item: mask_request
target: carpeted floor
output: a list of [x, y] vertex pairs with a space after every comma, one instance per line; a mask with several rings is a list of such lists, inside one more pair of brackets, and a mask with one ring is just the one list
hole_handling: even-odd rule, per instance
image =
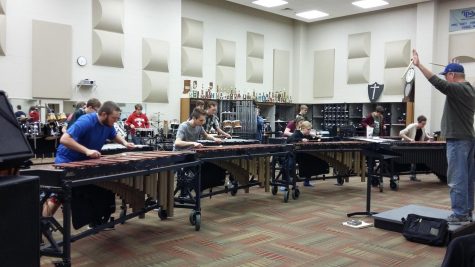
[[[153, 266], [351, 266], [440, 266], [445, 253], [446, 248], [432, 247], [406, 241], [401, 234], [375, 228], [355, 229], [342, 226], [342, 222], [347, 220], [346, 213], [365, 210], [365, 183], [360, 182], [359, 178], [351, 178], [349, 183], [339, 186], [334, 185], [336, 180], [318, 181], [313, 188], [301, 188], [302, 193], [299, 199], [283, 203], [282, 191], [275, 196], [259, 188], [252, 188], [249, 194], [239, 191], [235, 197], [228, 195], [215, 196], [211, 199], [203, 199], [202, 222], [201, 230], [197, 233], [188, 221], [189, 210], [176, 209], [175, 216], [164, 221], [159, 220], [156, 213], [150, 211], [144, 219], [132, 219], [125, 224], [116, 226], [115, 230], [103, 232], [80, 240], [72, 244], [72, 258], [73, 266], [112, 266], [116, 267]], [[389, 190], [389, 184], [386, 179], [385, 190], [382, 194], [373, 188], [372, 211], [383, 211], [411, 204], [420, 204], [437, 208], [449, 209], [448, 187], [442, 184], [432, 175], [419, 175], [423, 182], [410, 182], [408, 177], [401, 177], [400, 190], [396, 192]], [[53, 258], [41, 257], [42, 266], [51, 266]], [[364, 218], [365, 221], [372, 222], [372, 218]]]

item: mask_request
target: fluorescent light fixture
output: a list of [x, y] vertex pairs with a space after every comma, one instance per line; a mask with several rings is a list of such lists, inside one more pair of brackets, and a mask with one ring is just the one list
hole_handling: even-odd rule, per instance
[[273, 7], [284, 5], [288, 3], [288, 2], [281, 0], [258, 0], [251, 3], [258, 5], [259, 5], [270, 8]]
[[366, 9], [380, 6], [387, 5], [388, 3], [388, 2], [381, 0], [362, 0], [360, 1], [352, 2], [352, 4], [358, 6], [358, 7]]
[[308, 11], [302, 12], [295, 14], [298, 16], [309, 20], [319, 18], [328, 16], [329, 14], [316, 10], [310, 10]]

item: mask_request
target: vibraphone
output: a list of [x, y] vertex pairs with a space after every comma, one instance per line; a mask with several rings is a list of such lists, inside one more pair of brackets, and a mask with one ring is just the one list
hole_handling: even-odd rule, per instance
[[[182, 168], [199, 166], [200, 162], [196, 160], [194, 152], [183, 152], [151, 151], [142, 153], [136, 152], [106, 156], [96, 159], [52, 165], [36, 166], [36, 169], [22, 170], [22, 174], [40, 176], [40, 185], [44, 191], [58, 194], [63, 200], [63, 221], [61, 226], [54, 218], [42, 218], [42, 224], [51, 225], [51, 228], [59, 230], [62, 235], [62, 241], [57, 241], [53, 239], [50, 232], [43, 232], [51, 244], [43, 246], [40, 251], [41, 255], [63, 258], [59, 266], [71, 266], [71, 243], [77, 240], [118, 224], [154, 209], [167, 210], [168, 214], [173, 213], [173, 199], [174, 177], [173, 170]], [[114, 190], [129, 202], [135, 211], [129, 214], [122, 213], [119, 219], [102, 224], [73, 236], [71, 234], [71, 228], [72, 211], [72, 197], [73, 189], [84, 185], [97, 185]], [[157, 201], [145, 201], [145, 194], [153, 198]], [[135, 190], [139, 193], [131, 194], [130, 192]]]
[[[190, 215], [190, 223], [194, 225], [196, 230], [199, 230], [201, 221], [201, 214], [199, 213], [200, 201], [201, 198], [229, 192], [234, 196], [238, 189], [244, 189], [246, 193], [249, 192], [249, 187], [256, 186], [263, 186], [268, 193], [269, 189], [269, 177], [271, 176], [270, 159], [273, 156], [284, 155], [289, 152], [290, 146], [280, 145], [250, 144], [252, 145], [236, 145], [214, 146], [206, 147], [195, 149], [196, 155], [202, 162], [201, 169], [201, 181], [196, 183], [192, 175], [187, 172], [183, 172], [178, 179], [177, 186], [175, 190], [175, 207], [191, 208], [193, 210]], [[225, 183], [226, 172], [229, 172], [231, 184], [228, 187]], [[213, 187], [224, 186], [224, 189], [213, 191]], [[201, 192], [206, 189], [210, 190], [206, 193]], [[193, 189], [195, 196], [190, 193]]]

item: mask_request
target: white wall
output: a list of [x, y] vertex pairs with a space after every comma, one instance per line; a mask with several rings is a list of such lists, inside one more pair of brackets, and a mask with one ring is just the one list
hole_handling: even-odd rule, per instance
[[[304, 73], [304, 79], [301, 84], [298, 102], [309, 102], [310, 98], [315, 103], [350, 102], [369, 102], [367, 90], [367, 84], [347, 84], [347, 66], [348, 44], [348, 35], [363, 32], [371, 32], [370, 69], [369, 81], [372, 82], [384, 83], [384, 70], [385, 42], [409, 39], [411, 40], [411, 46], [414, 46], [416, 31], [415, 27], [416, 21], [416, 6], [410, 6], [396, 9], [363, 15], [352, 16], [345, 18], [313, 23], [308, 26], [308, 37]], [[335, 73], [334, 96], [331, 98], [313, 98], [313, 51], [318, 50], [332, 49], [335, 48]], [[384, 96], [384, 91], [382, 96], [378, 101], [385, 102], [400, 102], [403, 96], [401, 87], [401, 96]]]
[[[8, 0], [7, 5], [7, 49], [5, 57], [0, 57], [0, 88], [5, 91], [13, 98], [31, 98], [32, 40], [32, 20], [41, 20], [71, 25], [73, 29], [73, 57], [71, 61], [73, 68], [73, 83], [86, 78], [96, 80], [98, 86], [95, 91], [87, 90], [76, 90], [74, 84], [64, 90], [73, 90], [73, 100], [87, 99], [91, 97], [96, 97], [103, 101], [112, 100], [118, 102], [125, 102], [136, 103], [142, 101], [142, 38], [146, 37], [169, 41], [170, 45], [170, 56], [169, 60], [170, 72], [169, 104], [147, 104], [147, 114], [159, 111], [163, 114], [162, 118], [179, 118], [179, 95], [173, 92], [181, 90], [182, 86], [180, 70], [181, 6], [181, 1], [171, 0], [124, 0], [125, 13], [124, 26], [124, 53], [123, 58], [124, 68], [115, 68], [92, 65], [92, 17], [91, 0]], [[88, 59], [88, 65], [81, 67], [76, 64], [76, 58], [82, 55]]]
[[[449, 61], [449, 34], [458, 34], [469, 31], [464, 31], [449, 33], [449, 18], [451, 9], [458, 9], [470, 7], [475, 7], [475, 2], [472, 0], [463, 0], [453, 1], [445, 0], [440, 2], [439, 0], [437, 12], [437, 25], [436, 32], [437, 36], [435, 44], [436, 46], [436, 50], [434, 58], [434, 62], [441, 64], [447, 64]], [[442, 116], [443, 108], [445, 100], [445, 96], [436, 90], [433, 89], [431, 126], [435, 129], [440, 129], [440, 120]], [[464, 66], [467, 77], [475, 77], [475, 63], [465, 63]], [[435, 72], [439, 72], [443, 70], [443, 67], [433, 66], [432, 69]], [[474, 85], [475, 81], [473, 79], [469, 81]], [[475, 43], [474, 48], [475, 50]]]
[[[210, 81], [215, 81], [216, 69], [216, 39], [222, 39], [236, 42], [236, 88], [242, 92], [263, 91], [267, 92], [272, 90], [273, 80], [273, 49], [277, 49], [290, 51], [292, 59], [293, 41], [292, 37], [293, 31], [293, 24], [291, 20], [243, 6], [229, 3], [225, 1], [202, 0], [198, 1], [186, 0], [182, 0], [182, 16], [193, 19], [203, 21], [204, 34], [203, 39], [203, 77], [184, 77], [184, 79], [198, 80], [198, 88], [201, 88], [202, 82], [205, 87]], [[264, 34], [264, 71], [262, 84], [246, 82], [246, 57], [247, 31]], [[292, 69], [289, 65], [290, 80], [292, 82]]]

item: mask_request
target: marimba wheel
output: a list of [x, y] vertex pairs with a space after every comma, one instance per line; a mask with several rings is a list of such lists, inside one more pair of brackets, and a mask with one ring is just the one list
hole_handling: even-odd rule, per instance
[[343, 185], [345, 181], [343, 177], [339, 176], [337, 178], [337, 184], [341, 186], [342, 185]]
[[238, 183], [235, 179], [233, 182], [232, 180], [231, 186], [232, 184], [231, 190], [231, 192], [230, 190], [232, 196], [235, 196], [237, 194], [238, 188]]
[[278, 187], [277, 186], [273, 186], [271, 191], [273, 195], [276, 195], [278, 191]]
[[160, 207], [157, 213], [158, 213], [158, 217], [162, 220], [166, 220], [168, 216], [168, 212]]
[[292, 198], [295, 200], [299, 198], [300, 192], [298, 188], [296, 188], [292, 190]]
[[284, 193], [284, 203], [287, 203], [288, 202], [290, 193], [289, 190], [286, 190]]

